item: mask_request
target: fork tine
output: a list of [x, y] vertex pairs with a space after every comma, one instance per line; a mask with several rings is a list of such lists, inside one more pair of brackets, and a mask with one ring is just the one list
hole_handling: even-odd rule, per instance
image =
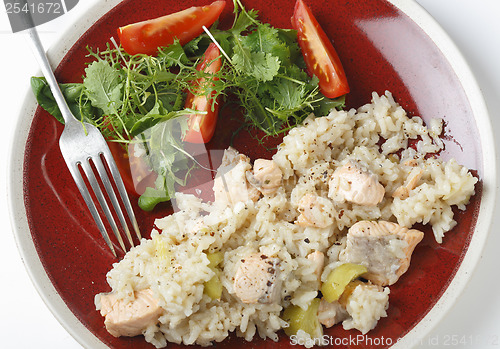
[[[66, 124], [59, 140], [60, 149], [66, 163], [104, 239], [116, 258], [117, 255], [94, 203], [80, 171], [79, 164], [86, 175], [98, 201], [112, 228], [114, 233], [124, 252], [127, 251], [117, 227], [89, 161], [92, 156], [100, 158], [100, 154], [104, 154], [106, 160], [125, 207], [139, 239], [141, 239], [139, 228], [119, 172], [104, 138], [97, 128], [87, 123], [83, 123], [74, 116], [68, 106], [46, 55], [35, 26], [29, 26], [28, 32], [33, 51], [38, 62]], [[110, 181], [105, 171], [102, 171], [103, 167], [97, 163], [96, 167], [101, 175], [104, 185], [129, 239], [133, 247], [133, 242], [115, 194]], [[30, 18], [24, 16], [23, 20]]]
[[133, 226], [135, 232], [139, 241], [142, 239], [137, 221], [125, 187], [122, 179], [115, 162], [108, 147], [102, 154], [107, 163], [114, 181], [130, 220]]
[[81, 163], [81, 166], [88, 179], [94, 193], [112, 229], [115, 236], [124, 252], [128, 251], [125, 247], [123, 240], [107, 203], [93, 171], [90, 165], [90, 158], [89, 160]]
[[115, 250], [100, 216], [94, 203], [89, 193], [79, 170], [77, 164], [69, 165], [68, 163], [68, 167], [77, 186], [88, 207], [93, 218], [97, 225], [100, 232], [106, 243], [111, 250], [114, 256], [117, 257]]
[[92, 159], [100, 176], [110, 200], [119, 219], [123, 229], [124, 230], [130, 244], [133, 248], [134, 243], [124, 216], [116, 195], [104, 165], [101, 157]]

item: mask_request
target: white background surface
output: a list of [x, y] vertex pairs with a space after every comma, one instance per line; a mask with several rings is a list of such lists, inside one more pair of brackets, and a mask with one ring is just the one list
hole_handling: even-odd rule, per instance
[[[30, 281], [16, 247], [9, 220], [6, 175], [5, 166], [0, 172], [0, 219], [2, 230], [0, 248], [0, 348], [82, 348], [79, 344], [67, 333], [48, 310]], [[434, 348], [458, 347], [463, 348], [500, 348], [500, 231], [500, 205], [496, 210], [492, 228], [482, 257], [470, 283], [456, 304], [430, 336], [422, 340], [421, 347]], [[468, 62], [481, 88], [490, 113], [495, 134], [500, 130], [500, 32], [500, 0], [417, 0], [440, 24], [456, 44]], [[18, 109], [29, 86], [29, 77], [36, 73], [37, 65], [23, 37], [11, 33], [4, 6], [0, 4], [0, 129], [4, 132], [0, 138], [1, 144], [0, 163], [4, 164], [8, 162], [10, 142], [18, 116]], [[39, 33], [47, 49], [79, 15], [98, 0], [82, 0], [74, 9], [62, 17], [39, 27]], [[497, 140], [497, 153], [500, 151]]]

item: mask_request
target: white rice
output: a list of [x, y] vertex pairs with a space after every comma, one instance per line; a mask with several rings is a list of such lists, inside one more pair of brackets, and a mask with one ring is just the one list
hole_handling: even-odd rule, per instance
[[[325, 253], [326, 261], [322, 281], [338, 264], [339, 254], [345, 246], [345, 235], [348, 228], [360, 220], [388, 220], [409, 228], [416, 223], [431, 224], [437, 242], [457, 223], [453, 220], [452, 204], [464, 211], [478, 180], [454, 160], [447, 161], [425, 155], [442, 150], [442, 120], [432, 120], [428, 129], [418, 117], [408, 118], [403, 108], [396, 103], [390, 93], [380, 96], [373, 92], [373, 101], [357, 110], [333, 111], [327, 116], [317, 118], [310, 116], [304, 123], [288, 132], [273, 159], [284, 173], [284, 186], [275, 194], [263, 197], [258, 201], [240, 202], [233, 207], [212, 203], [205, 203], [191, 195], [175, 194], [179, 212], [156, 221], [151, 240], [144, 240], [110, 270], [106, 280], [120, 299], [131, 300], [136, 290], [151, 288], [164, 311], [157, 326], [151, 326], [144, 331], [145, 340], [160, 348], [168, 342], [207, 345], [224, 340], [232, 331], [249, 341], [256, 335], [276, 341], [278, 331], [288, 324], [280, 318], [282, 310], [291, 304], [306, 309], [318, 293], [318, 281], [314, 273], [314, 264], [305, 257], [316, 250]], [[235, 295], [233, 287], [234, 276], [242, 258], [256, 252], [281, 259], [278, 276], [282, 284], [280, 302], [268, 304], [244, 304]], [[328, 198], [328, 178], [334, 170], [350, 160], [358, 161], [376, 176], [387, 191], [380, 205], [372, 207], [334, 201]], [[385, 316], [390, 290], [358, 286], [349, 299], [347, 310], [350, 316], [343, 324], [345, 329], [356, 329], [364, 333], [372, 329], [380, 318]], [[321, 198], [327, 217], [318, 217], [329, 224], [326, 228], [302, 227], [294, 223], [298, 216], [298, 201], [308, 192]], [[203, 293], [204, 283], [214, 277], [205, 253], [223, 252], [221, 280], [224, 291], [220, 300], [213, 300]], [[413, 167], [404, 163], [409, 160], [425, 171], [419, 182], [406, 199], [393, 198], [392, 193], [403, 184]], [[407, 147], [410, 139], [417, 140], [416, 150]], [[96, 307], [100, 307], [99, 294], [96, 298]]]
[[346, 309], [351, 318], [343, 321], [342, 323], [344, 330], [356, 329], [360, 331], [364, 334], [373, 329], [376, 325], [379, 319], [387, 316], [386, 310], [388, 306], [390, 289], [386, 287], [381, 290], [376, 285], [359, 285], [353, 291], [347, 302]]

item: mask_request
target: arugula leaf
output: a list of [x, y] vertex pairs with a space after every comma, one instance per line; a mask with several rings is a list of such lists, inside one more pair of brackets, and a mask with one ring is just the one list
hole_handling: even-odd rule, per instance
[[101, 109], [103, 113], [109, 115], [118, 114], [118, 108], [122, 105], [123, 88], [122, 77], [119, 71], [111, 66], [109, 63], [103, 60], [98, 60], [89, 65], [85, 70], [86, 75], [83, 81], [83, 84], [87, 95], [93, 106]]

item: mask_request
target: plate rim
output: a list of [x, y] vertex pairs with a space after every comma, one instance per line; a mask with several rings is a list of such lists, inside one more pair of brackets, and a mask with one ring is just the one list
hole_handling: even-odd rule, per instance
[[[478, 264], [488, 235], [492, 220], [496, 195], [496, 159], [491, 120], [480, 88], [467, 62], [453, 41], [433, 17], [416, 1], [398, 0], [384, 0], [393, 5], [407, 16], [423, 31], [442, 53], [461, 83], [477, 124], [485, 125], [489, 127], [478, 127], [483, 157], [483, 193], [474, 231], [467, 250], [454, 277], [436, 303], [420, 321], [391, 347], [396, 349], [414, 347], [439, 324], [454, 304], [458, 301]], [[96, 336], [72, 313], [54, 287], [44, 269], [35, 247], [30, 233], [23, 196], [23, 176], [25, 147], [36, 106], [36, 101], [31, 91], [27, 91], [15, 127], [15, 134], [21, 137], [14, 137], [10, 144], [7, 174], [7, 183], [9, 187], [7, 192], [11, 224], [18, 249], [27, 272], [39, 295], [57, 320], [76, 341], [85, 347], [98, 348], [108, 347]], [[69, 26], [55, 43], [48, 51], [50, 60], [59, 64], [68, 51], [76, 42], [96, 21], [121, 2], [121, 0], [110, 0], [103, 2], [98, 2], [79, 15], [73, 26]]]
[[[29, 228], [24, 200], [23, 177], [25, 148], [31, 126], [37, 106], [33, 93], [28, 89], [25, 94], [22, 105], [19, 109], [19, 116], [13, 132], [20, 137], [12, 137], [8, 153], [7, 182], [8, 187], [7, 194], [11, 225], [15, 241], [23, 263], [31, 281], [44, 303], [64, 329], [81, 345], [86, 348], [104, 349], [109, 348], [75, 316], [58, 293], [44, 269], [35, 247]], [[83, 34], [103, 16], [123, 0], [108, 0], [103, 2], [97, 1], [89, 8], [78, 15], [72, 25], [67, 27], [47, 50], [47, 55], [53, 67], [57, 67], [64, 57]], [[35, 74], [41, 75], [41, 70], [37, 69]], [[73, 10], [78, 11], [78, 4]], [[21, 32], [20, 35], [26, 35], [25, 31]]]
[[492, 221], [496, 196], [496, 156], [491, 121], [482, 92], [472, 71], [464, 56], [451, 38], [436, 20], [419, 4], [415, 1], [395, 0], [387, 0], [398, 8], [417, 24], [434, 43], [449, 63], [461, 84], [467, 97], [477, 125], [482, 125], [486, 127], [478, 127], [483, 158], [483, 188], [481, 201], [474, 231], [466, 252], [452, 280], [438, 300], [420, 322], [419, 322], [391, 348], [396, 349], [414, 347], [420, 343], [444, 318], [451, 308], [461, 297], [477, 266], [482, 254]]

